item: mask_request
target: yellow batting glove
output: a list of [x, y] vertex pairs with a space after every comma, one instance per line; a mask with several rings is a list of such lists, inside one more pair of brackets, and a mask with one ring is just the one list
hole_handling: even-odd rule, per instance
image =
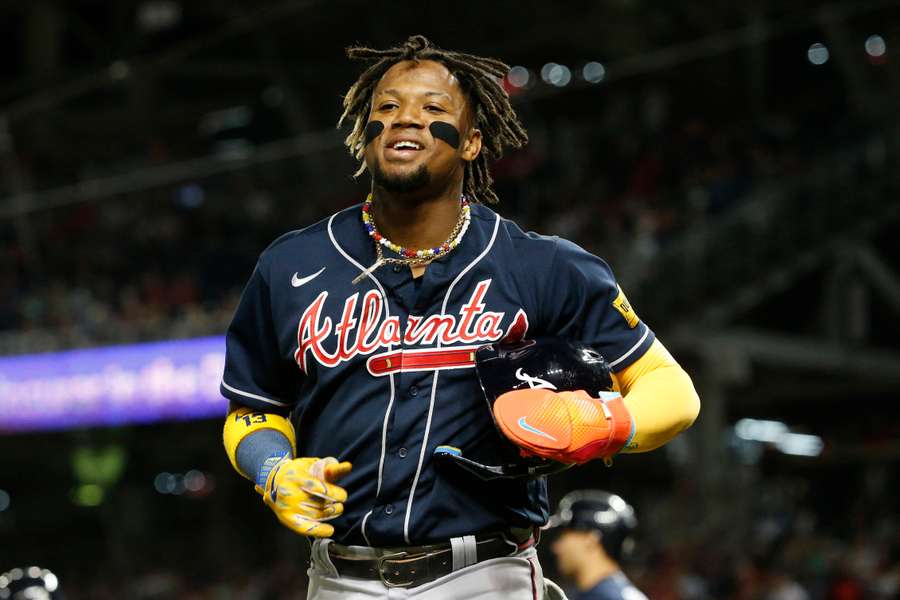
[[343, 514], [347, 491], [333, 483], [351, 471], [352, 465], [348, 462], [338, 462], [334, 457], [320, 458], [309, 457], [292, 459], [285, 457], [274, 466], [269, 474], [264, 489], [257, 486], [257, 491], [262, 494], [264, 501], [275, 513], [281, 523], [298, 534], [313, 537], [329, 537], [333, 535], [334, 527], [324, 522]]

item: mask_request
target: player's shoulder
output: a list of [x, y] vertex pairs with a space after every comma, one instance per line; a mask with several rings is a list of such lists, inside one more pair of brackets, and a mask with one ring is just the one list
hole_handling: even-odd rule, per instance
[[593, 587], [577, 596], [578, 600], [647, 600], [647, 597], [633, 585], [631, 581], [623, 573], [619, 572], [604, 578]]
[[624, 573], [620, 571], [610, 578], [612, 582], [615, 595], [613, 597], [625, 600], [647, 600], [647, 598], [630, 580]]
[[608, 268], [607, 262], [570, 240], [556, 235], [548, 235], [525, 230], [513, 220], [499, 215], [489, 208], [482, 205], [475, 205], [472, 216], [486, 226], [493, 226], [499, 219], [497, 236], [499, 246], [513, 253], [531, 267], [546, 263], [553, 264], [564, 264], [597, 263]]
[[497, 240], [503, 246], [507, 246], [517, 252], [531, 252], [540, 253], [553, 252], [561, 239], [557, 236], [540, 234], [532, 231], [525, 231], [520, 225], [510, 218], [504, 217], [485, 205], [477, 204], [472, 208], [473, 222], [487, 229], [497, 228]]
[[275, 260], [282, 255], [297, 256], [297, 252], [312, 253], [331, 246], [328, 230], [339, 231], [359, 220], [360, 203], [341, 210], [317, 222], [302, 228], [286, 232], [271, 242], [267, 248], [261, 253], [260, 262], [267, 262]]
[[588, 277], [595, 282], [602, 281], [609, 285], [613, 285], [615, 280], [611, 267], [605, 260], [572, 241], [556, 235], [547, 235], [525, 230], [511, 219], [500, 217], [489, 208], [479, 205], [473, 212], [473, 216], [485, 223], [490, 222], [492, 226], [497, 223], [497, 243], [494, 250], [499, 252], [499, 258], [504, 259], [515, 257], [516, 263], [524, 266], [526, 272], [541, 279], [553, 275], [578, 279]]

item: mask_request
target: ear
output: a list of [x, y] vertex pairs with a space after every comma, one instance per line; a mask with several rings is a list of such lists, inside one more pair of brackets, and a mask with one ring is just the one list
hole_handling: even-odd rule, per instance
[[461, 154], [462, 159], [468, 162], [474, 161], [480, 153], [482, 146], [482, 135], [480, 130], [473, 127], [468, 132], [462, 145]]

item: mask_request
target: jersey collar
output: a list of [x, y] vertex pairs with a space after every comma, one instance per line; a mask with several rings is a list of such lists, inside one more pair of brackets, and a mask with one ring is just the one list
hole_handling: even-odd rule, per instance
[[[432, 262], [425, 271], [420, 288], [416, 294], [411, 272], [407, 266], [395, 269], [394, 265], [382, 266], [373, 274], [391, 295], [411, 312], [417, 312], [431, 306], [453, 281], [459, 275], [481, 256], [491, 242], [497, 217], [495, 212], [481, 204], [471, 204], [472, 219], [469, 228], [458, 247], [451, 253]], [[374, 243], [364, 228], [361, 218], [361, 204], [348, 208], [340, 221], [334, 224], [333, 232], [336, 240], [353, 259], [366, 268], [376, 261]], [[362, 290], [375, 284], [368, 277], [358, 284]], [[394, 256], [389, 251], [385, 251], [385, 256]]]

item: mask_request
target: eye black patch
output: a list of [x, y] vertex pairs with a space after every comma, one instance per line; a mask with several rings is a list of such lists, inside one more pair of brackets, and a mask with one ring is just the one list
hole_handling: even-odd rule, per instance
[[370, 143], [384, 131], [384, 124], [378, 120], [368, 121], [364, 131], [364, 141], [366, 146]]
[[455, 149], [458, 149], [460, 142], [460, 132], [456, 127], [446, 122], [434, 121], [429, 125], [429, 129], [433, 137], [443, 141]]

